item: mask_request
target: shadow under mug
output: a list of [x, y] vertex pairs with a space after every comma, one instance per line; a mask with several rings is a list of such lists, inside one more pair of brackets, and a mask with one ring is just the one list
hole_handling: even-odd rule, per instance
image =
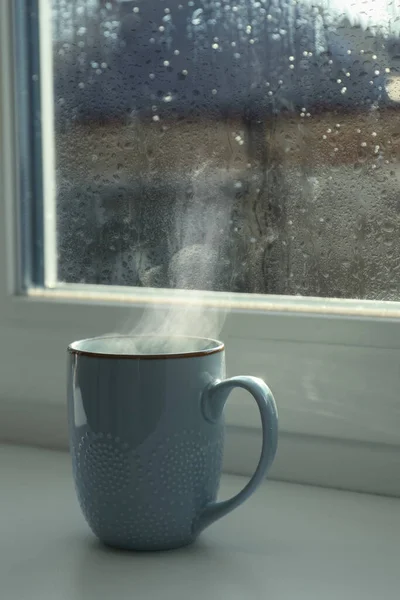
[[[75, 484], [81, 509], [92, 531], [103, 543], [120, 548], [135, 550], [159, 550], [176, 548], [193, 542], [202, 530], [237, 507], [252, 494], [264, 478], [276, 454], [278, 421], [275, 401], [268, 387], [261, 379], [245, 376], [225, 379], [225, 352], [223, 343], [205, 338], [176, 337], [171, 340], [150, 336], [114, 336], [79, 341], [69, 345], [68, 390], [69, 437]], [[237, 387], [244, 388], [254, 397], [260, 412], [263, 436], [260, 460], [253, 476], [243, 490], [231, 499], [221, 502], [216, 501], [221, 476], [224, 440], [223, 408], [230, 392]]]

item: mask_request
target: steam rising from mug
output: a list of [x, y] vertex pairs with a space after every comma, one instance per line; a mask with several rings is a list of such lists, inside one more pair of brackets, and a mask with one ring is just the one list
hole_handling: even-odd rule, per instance
[[[227, 246], [229, 225], [233, 204], [232, 195], [221, 192], [227, 172], [219, 174], [206, 169], [207, 165], [201, 168], [191, 175], [192, 198], [178, 199], [174, 206], [173, 230], [159, 231], [160, 238], [166, 236], [171, 250], [169, 263], [165, 269], [165, 287], [186, 290], [197, 290], [186, 302], [184, 298], [178, 303], [171, 303], [160, 310], [155, 298], [155, 305], [148, 304], [140, 321], [135, 323], [129, 317], [122, 330], [123, 335], [136, 336], [162, 336], [165, 341], [155, 340], [147, 342], [146, 352], [169, 352], [174, 344], [167, 341], [177, 336], [188, 336], [218, 338], [223, 326], [227, 313], [227, 308], [212, 309], [206, 306], [206, 300], [210, 294], [205, 291], [221, 289], [220, 277], [230, 265], [227, 256]], [[129, 351], [136, 352], [134, 340], [128, 338], [120, 343], [129, 346]], [[148, 276], [154, 276], [154, 268], [148, 270]]]

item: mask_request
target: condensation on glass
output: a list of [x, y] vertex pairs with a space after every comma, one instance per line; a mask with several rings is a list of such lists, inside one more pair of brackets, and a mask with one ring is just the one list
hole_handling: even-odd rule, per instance
[[400, 133], [400, 10], [396, 2], [370, 0], [347, 3], [336, 0], [292, 2], [281, 0], [141, 0], [129, 1], [53, 0], [53, 32], [56, 154], [58, 271], [59, 281], [149, 287], [169, 287], [256, 293], [396, 300], [400, 299], [400, 180], [399, 155]]

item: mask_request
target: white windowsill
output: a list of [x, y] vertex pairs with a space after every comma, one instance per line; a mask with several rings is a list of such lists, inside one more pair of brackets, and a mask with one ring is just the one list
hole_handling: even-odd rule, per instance
[[[1, 597], [10, 600], [94, 600], [125, 599], [174, 600], [235, 599], [312, 600], [397, 598], [399, 593], [400, 500], [269, 481], [242, 507], [204, 532], [197, 544], [183, 550], [154, 554], [134, 554], [106, 550], [96, 542], [86, 526], [75, 499], [68, 455], [64, 453], [10, 446], [0, 446], [1, 493], [0, 498], [1, 531], [0, 544], [0, 567]], [[223, 476], [221, 496], [230, 496], [244, 484], [245, 477]]]

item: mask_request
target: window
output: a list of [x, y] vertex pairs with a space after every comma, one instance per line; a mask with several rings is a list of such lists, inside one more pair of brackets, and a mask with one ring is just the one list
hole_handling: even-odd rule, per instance
[[200, 1], [95, 2], [52, 0], [53, 33], [54, 133], [58, 265], [55, 280], [65, 282], [165, 288], [184, 288], [251, 293], [398, 300], [400, 281], [398, 277], [399, 182], [394, 167], [397, 155], [396, 56], [397, 49], [396, 9], [390, 4], [377, 15], [363, 14], [354, 22], [360, 6], [347, 15], [334, 0], [316, 6], [309, 2]]
[[[398, 143], [399, 11], [395, 4], [370, 0], [349, 7], [338, 0], [292, 2], [269, 0], [127, 0], [21, 0], [1, 6], [2, 206], [5, 210], [1, 277], [3, 282], [1, 328], [10, 345], [2, 354], [3, 421], [20, 428], [17, 405], [40, 406], [48, 421], [32, 418], [33, 437], [58, 441], [62, 425], [64, 347], [72, 339], [118, 329], [128, 321], [131, 330], [150, 305], [159, 320], [179, 309], [178, 323], [187, 314], [190, 327], [218, 335], [214, 325], [225, 323], [220, 336], [227, 342], [229, 371], [262, 375], [275, 391], [281, 412], [281, 448], [276, 469], [281, 477], [327, 483], [324, 466], [314, 456], [325, 456], [338, 471], [334, 484], [393, 493], [390, 477], [398, 444], [399, 326], [400, 277]], [[249, 404], [239, 395], [232, 400], [227, 421], [234, 427], [227, 455], [231, 468], [250, 471], [256, 456], [258, 421]], [[379, 481], [363, 468], [368, 460], [382, 474]], [[21, 354], [20, 362], [10, 364], [10, 349]], [[21, 365], [29, 377], [20, 378]], [[344, 456], [351, 467], [342, 469]]]

